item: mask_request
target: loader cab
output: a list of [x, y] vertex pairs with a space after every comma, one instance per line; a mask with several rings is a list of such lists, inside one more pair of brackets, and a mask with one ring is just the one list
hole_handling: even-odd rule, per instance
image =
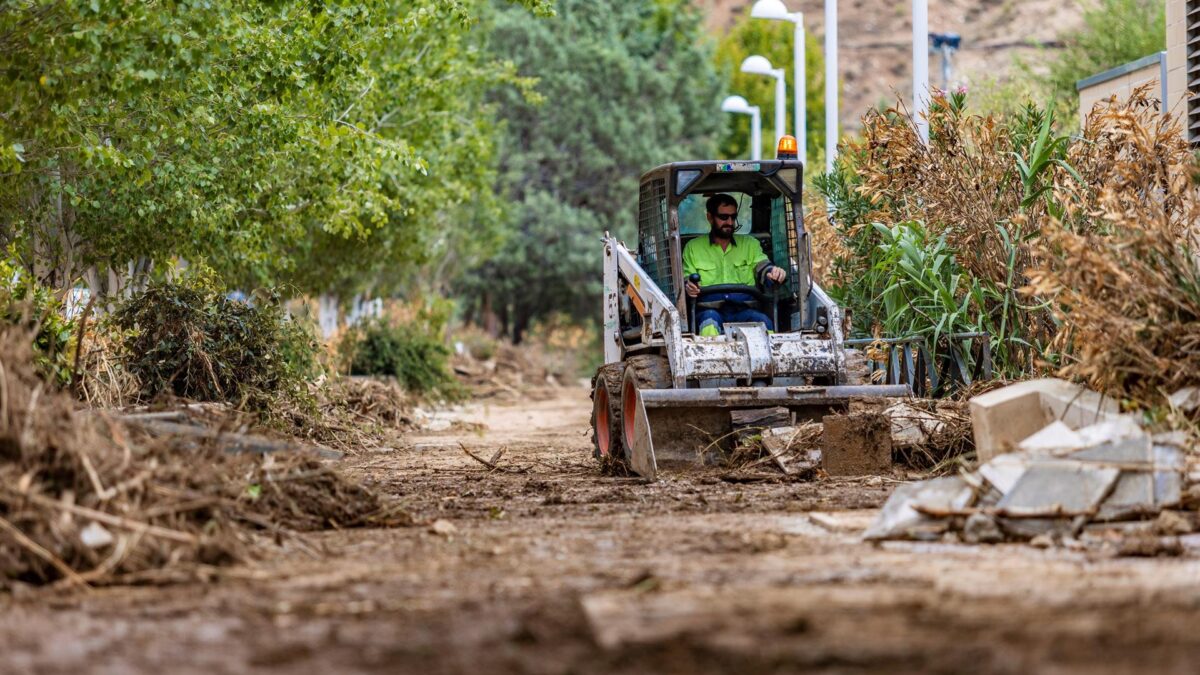
[[710, 227], [705, 214], [705, 202], [717, 193], [729, 194], [739, 202], [737, 233], [753, 236], [772, 263], [788, 271], [784, 288], [772, 290], [777, 332], [800, 332], [817, 329], [821, 308], [810, 302], [811, 276], [809, 245], [803, 223], [801, 199], [803, 164], [796, 160], [761, 160], [748, 162], [698, 161], [673, 163], [656, 168], [643, 176], [640, 185], [638, 221], [638, 263], [672, 301], [687, 323], [688, 307], [683, 289], [682, 250], [691, 239], [708, 235]]

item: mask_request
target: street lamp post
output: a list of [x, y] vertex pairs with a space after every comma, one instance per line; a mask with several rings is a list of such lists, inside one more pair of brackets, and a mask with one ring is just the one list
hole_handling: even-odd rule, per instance
[[761, 160], [761, 115], [759, 106], [750, 106], [744, 97], [734, 95], [726, 98], [721, 105], [722, 112], [751, 115], [751, 123], [750, 160], [755, 161]]
[[928, 0], [913, 0], [912, 5], [913, 30], [912, 41], [913, 69], [913, 116], [919, 136], [923, 143], [928, 143], [929, 137], [928, 122], [926, 118], [929, 102], [929, 44], [928, 21]]
[[741, 71], [745, 73], [771, 76], [776, 79], [775, 105], [775, 142], [777, 146], [781, 137], [786, 134], [786, 108], [785, 74], [784, 69], [775, 69], [765, 57], [758, 55], [753, 55], [746, 58], [741, 65]]
[[825, 60], [826, 72], [825, 76], [826, 172], [832, 173], [837, 153], [839, 114], [838, 85], [838, 39], [837, 0], [825, 0]]
[[793, 62], [794, 72], [793, 92], [794, 98], [794, 127], [799, 146], [799, 157], [807, 164], [806, 86], [805, 41], [806, 39], [802, 12], [789, 13], [781, 0], [757, 0], [751, 10], [751, 17], [756, 18], [789, 21], [794, 24]]

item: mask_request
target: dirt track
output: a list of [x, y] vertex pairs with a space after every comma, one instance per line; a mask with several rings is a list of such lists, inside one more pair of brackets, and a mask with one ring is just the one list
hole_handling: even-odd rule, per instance
[[[448, 520], [457, 531], [438, 535], [428, 526], [392, 530], [332, 532], [290, 540], [260, 564], [231, 570], [215, 583], [156, 588], [110, 589], [66, 596], [31, 593], [0, 601], [0, 672], [340, 672], [503, 673], [884, 671], [1091, 672], [1193, 672], [1199, 659], [1200, 561], [1193, 559], [1098, 559], [1082, 554], [1025, 547], [858, 543], [858, 536], [895, 483], [887, 478], [848, 482], [730, 484], [710, 474], [669, 478], [652, 485], [598, 476], [588, 458], [587, 391], [570, 388], [533, 402], [472, 406], [462, 416], [487, 427], [408, 438], [409, 447], [350, 459], [365, 478], [402, 497], [420, 521]], [[501, 471], [490, 471], [461, 451], [460, 443], [486, 459], [502, 446]]]

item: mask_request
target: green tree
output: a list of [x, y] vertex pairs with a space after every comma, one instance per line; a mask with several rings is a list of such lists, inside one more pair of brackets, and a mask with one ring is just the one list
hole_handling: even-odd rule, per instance
[[[1048, 89], [1048, 95], [1064, 106], [1059, 110], [1061, 119], [1067, 119], [1077, 111], [1078, 101], [1076, 81], [1165, 49], [1165, 3], [1160, 0], [1088, 0], [1085, 5], [1082, 28], [1064, 33], [1060, 37], [1066, 46], [1056, 58], [1050, 62], [1048, 73], [1033, 76]], [[1037, 70], [1028, 64], [1022, 64], [1025, 73]]]
[[[207, 0], [14, 0], [0, 5], [0, 187], [0, 238], [39, 281], [62, 287], [87, 274], [95, 287], [176, 257], [206, 263], [238, 282], [295, 281], [308, 291], [333, 287], [345, 291], [396, 278], [422, 256], [426, 234], [449, 226], [460, 209], [474, 209], [476, 194], [487, 193], [495, 175], [490, 111], [482, 104], [484, 91], [502, 81], [522, 88], [511, 67], [484, 52], [472, 31], [481, 0], [369, 0], [362, 2]], [[542, 15], [550, 11], [546, 0], [521, 0]]]
[[723, 89], [712, 64], [712, 49], [704, 38], [700, 16], [686, 0], [663, 0], [641, 3], [598, 3], [587, 0], [559, 0], [557, 18], [541, 21], [518, 9], [499, 7], [491, 30], [491, 52], [501, 59], [512, 59], [520, 76], [537, 78], [540, 106], [510, 87], [497, 90], [493, 98], [504, 126], [498, 145], [500, 195], [504, 196], [507, 240], [500, 252], [480, 267], [464, 273], [460, 286], [477, 314], [494, 313], [514, 340], [519, 341], [532, 320], [560, 311], [580, 319], [598, 316], [601, 279], [599, 238], [605, 230], [632, 238], [639, 175], [664, 162], [713, 156], [723, 122], [718, 109]]
[[[793, 68], [793, 24], [786, 22], [751, 19], [748, 8], [744, 15], [719, 42], [716, 54], [717, 66], [727, 79], [730, 92], [745, 97], [750, 104], [761, 108], [764, 144], [763, 157], [773, 157], [775, 91], [773, 78], [742, 73], [739, 68], [746, 57], [755, 54], [764, 56], [776, 67], [782, 67], [786, 70], [787, 99], [787, 128], [793, 136], [795, 72]], [[820, 37], [808, 34], [805, 45], [807, 145], [808, 153], [806, 167], [824, 167], [824, 61]], [[744, 115], [727, 115], [726, 130], [719, 150], [724, 158], [749, 157], [749, 118]]]

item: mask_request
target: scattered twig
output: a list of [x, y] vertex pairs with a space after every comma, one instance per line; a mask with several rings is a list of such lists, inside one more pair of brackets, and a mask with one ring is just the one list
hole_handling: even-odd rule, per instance
[[24, 534], [21, 530], [10, 523], [7, 519], [0, 517], [0, 528], [6, 531], [23, 547], [50, 564], [72, 582], [86, 587], [88, 582], [59, 558]]
[[[502, 467], [473, 453], [461, 442], [458, 442], [460, 449], [471, 458], [489, 468], [493, 472], [497, 471], [505, 473], [516, 474], [524, 474], [528, 473], [528, 469], [523, 467], [513, 468]], [[502, 454], [505, 448], [501, 448], [500, 452], [497, 453], [495, 458]]]
[[194, 536], [186, 533], [161, 527], [96, 510], [47, 498], [40, 495], [29, 493], [22, 493], [6, 488], [0, 488], [12, 495], [29, 500], [40, 505], [58, 509], [113, 526], [134, 531], [143, 531], [147, 534], [161, 538], [188, 544], [198, 543], [198, 539]]

